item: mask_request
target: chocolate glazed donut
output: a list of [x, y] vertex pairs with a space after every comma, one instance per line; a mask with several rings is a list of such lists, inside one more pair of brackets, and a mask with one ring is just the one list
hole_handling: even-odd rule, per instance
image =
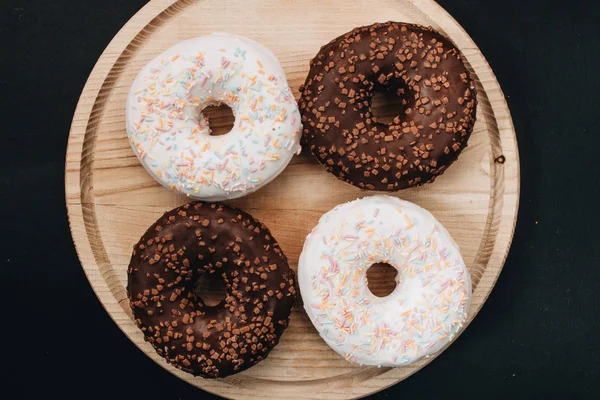
[[[167, 362], [187, 372], [209, 378], [223, 377], [246, 369], [264, 359], [278, 342], [281, 335], [287, 326], [295, 295], [295, 276], [278, 244], [265, 226], [243, 211], [225, 205], [196, 202], [175, 209], [167, 213], [151, 226], [135, 246], [128, 270], [128, 294], [135, 319], [146, 339]], [[194, 285], [202, 274], [213, 274], [222, 278], [226, 288], [226, 298], [216, 306], [208, 307], [194, 292]]]
[[[388, 22], [357, 28], [325, 45], [311, 62], [309, 74], [301, 90], [299, 103], [304, 129], [304, 138], [311, 151], [325, 168], [342, 180], [363, 189], [394, 191], [431, 182], [456, 160], [472, 132], [476, 111], [476, 94], [472, 77], [463, 62], [460, 52], [448, 39], [432, 29], [416, 25]], [[376, 91], [393, 91], [401, 98], [403, 111], [389, 124], [378, 122], [371, 110], [372, 96]]]

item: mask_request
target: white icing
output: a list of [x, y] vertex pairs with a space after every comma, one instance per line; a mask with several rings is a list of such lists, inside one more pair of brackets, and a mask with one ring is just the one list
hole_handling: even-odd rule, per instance
[[[318, 224], [307, 237], [299, 260], [298, 273], [299, 285], [306, 312], [321, 336], [331, 348], [349, 361], [365, 365], [390, 366], [407, 365], [442, 350], [461, 329], [466, 318], [470, 303], [471, 291], [471, 279], [458, 247], [444, 227], [426, 210], [412, 203], [388, 196], [376, 195], [340, 205], [322, 216]], [[378, 262], [388, 263], [397, 269], [396, 287], [390, 295], [382, 298], [374, 296], [367, 287], [366, 269]]]
[[[300, 152], [301, 121], [295, 100], [287, 83], [286, 77], [274, 54], [264, 46], [248, 38], [222, 33], [215, 33], [182, 42], [172, 47], [146, 65], [138, 75], [131, 89], [127, 104], [127, 133], [134, 152], [151, 175], [165, 187], [179, 191], [193, 198], [214, 201], [236, 198], [254, 192], [272, 180], [286, 167], [293, 155]], [[201, 112], [209, 104], [226, 103], [236, 116], [232, 131], [222, 136], [211, 136], [208, 124]]]

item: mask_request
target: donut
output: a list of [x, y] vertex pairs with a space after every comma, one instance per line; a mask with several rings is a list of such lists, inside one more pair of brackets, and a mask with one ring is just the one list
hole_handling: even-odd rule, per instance
[[[309, 72], [301, 91], [299, 107], [302, 118], [304, 139], [311, 152], [326, 169], [340, 179], [362, 189], [386, 191], [394, 191], [431, 182], [452, 164], [466, 145], [475, 123], [476, 107], [476, 93], [472, 76], [463, 62], [461, 54], [451, 41], [429, 27], [393, 22], [387, 22], [356, 28], [325, 45], [311, 62]], [[401, 98], [402, 108], [390, 124], [378, 121], [371, 107], [374, 94], [389, 91]]]
[[[376, 195], [340, 205], [322, 216], [318, 224], [307, 237], [299, 260], [298, 273], [299, 288], [307, 314], [321, 336], [330, 347], [348, 361], [364, 365], [393, 367], [407, 365], [440, 351], [458, 334], [466, 319], [471, 297], [471, 279], [458, 247], [444, 227], [427, 211], [412, 203], [388, 196]], [[390, 295], [383, 297], [374, 296], [368, 288], [366, 272], [374, 263], [386, 263], [397, 269], [396, 287]]]
[[[129, 94], [126, 111], [127, 134], [132, 148], [146, 170], [162, 185], [196, 199], [215, 201], [237, 198], [256, 191], [275, 178], [287, 165], [294, 154], [300, 151], [301, 122], [296, 102], [287, 83], [285, 74], [273, 53], [262, 45], [248, 38], [222, 33], [216, 33], [181, 42], [172, 47], [148, 63], [141, 71], [135, 80]], [[230, 107], [235, 117], [234, 128], [223, 136], [211, 136], [208, 121], [202, 113], [206, 106], [224, 104]]]
[[[174, 209], [166, 213], [150, 227], [135, 246], [128, 269], [128, 295], [135, 320], [145, 338], [168, 363], [184, 371], [207, 378], [224, 377], [244, 370], [264, 359], [278, 342], [287, 325], [295, 296], [295, 274], [289, 267], [286, 257], [266, 226], [241, 210], [223, 204], [195, 202]], [[194, 292], [195, 283], [204, 274], [224, 281], [226, 294], [224, 300], [211, 308]]]

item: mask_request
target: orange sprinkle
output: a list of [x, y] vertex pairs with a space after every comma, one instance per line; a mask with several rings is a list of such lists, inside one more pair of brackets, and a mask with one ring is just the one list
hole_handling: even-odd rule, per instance
[[263, 68], [263, 64], [258, 60], [256, 62], [259, 67], [262, 68]]
[[264, 75], [265, 73], [265, 71], [261, 69], [259, 69], [258, 72], [259, 74]]
[[197, 56], [196, 55], [196, 59], [203, 60], [204, 60], [204, 56], [202, 52], [199, 52]]
[[407, 225], [405, 229], [409, 229], [413, 227], [414, 225], [408, 216], [408, 215], [405, 214], [404, 216], [407, 223]]
[[171, 60], [172, 62], [178, 59], [180, 55], [179, 54], [175, 54], [177, 55], [173, 56]]
[[279, 148], [280, 148], [279, 144], [278, 146], [279, 138], [276, 138], [274, 142], [273, 143], [274, 147]]

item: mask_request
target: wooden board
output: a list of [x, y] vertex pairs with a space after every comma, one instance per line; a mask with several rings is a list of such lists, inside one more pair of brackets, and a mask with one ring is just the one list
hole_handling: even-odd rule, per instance
[[[389, 20], [412, 22], [432, 26], [451, 38], [463, 52], [476, 77], [479, 102], [476, 127], [467, 148], [456, 163], [435, 183], [397, 193], [401, 197], [429, 209], [448, 229], [460, 246], [473, 278], [473, 299], [469, 321], [479, 312], [500, 273], [511, 242], [517, 215], [519, 188], [519, 166], [515, 132], [504, 97], [492, 71], [477, 47], [457, 22], [432, 0], [337, 0], [323, 1], [263, 0], [153, 0], [137, 13], [117, 35], [99, 59], [84, 89], [74, 116], [67, 150], [66, 189], [68, 212], [75, 244], [83, 267], [98, 297], [115, 322], [138, 347], [165, 369], [197, 387], [230, 398], [342, 399], [361, 397], [395, 384], [421, 368], [432, 359], [404, 368], [376, 368], [351, 365], [336, 354], [320, 339], [304, 312], [299, 299], [292, 316], [290, 326], [267, 360], [244, 372], [221, 380], [196, 378], [170, 367], [155, 353], [134, 324], [125, 291], [126, 271], [132, 247], [143, 233], [163, 212], [186, 202], [186, 198], [163, 189], [147, 174], [130, 149], [125, 130], [125, 104], [128, 91], [137, 73], [149, 60], [179, 41], [215, 31], [226, 31], [248, 36], [263, 43], [275, 52], [284, 67], [295, 95], [306, 76], [309, 61], [323, 44], [354, 27]], [[320, 216], [336, 205], [369, 194], [337, 180], [306, 154], [295, 158], [282, 175], [257, 193], [232, 202], [267, 223], [295, 268], [305, 238]], [[505, 163], [494, 161], [502, 154]]]

